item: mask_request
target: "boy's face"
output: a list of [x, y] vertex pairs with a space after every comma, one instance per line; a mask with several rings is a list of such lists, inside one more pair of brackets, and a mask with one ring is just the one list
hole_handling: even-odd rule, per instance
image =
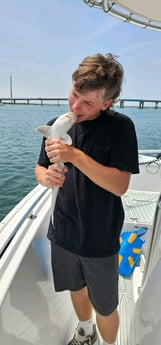
[[74, 112], [77, 116], [77, 122], [80, 122], [88, 120], [92, 120], [99, 116], [101, 110], [105, 110], [111, 105], [112, 101], [113, 100], [106, 100], [106, 102], [103, 98], [104, 92], [104, 90], [100, 90], [88, 91], [83, 93], [79, 93], [75, 88], [73, 84], [69, 94], [69, 99], [70, 111]]

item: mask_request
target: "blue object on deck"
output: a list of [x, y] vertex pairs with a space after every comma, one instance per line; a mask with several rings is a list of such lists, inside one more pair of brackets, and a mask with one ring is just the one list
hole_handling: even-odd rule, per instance
[[146, 241], [140, 238], [141, 237], [146, 233], [147, 229], [146, 227], [141, 227], [136, 230], [131, 232], [132, 231], [127, 231], [122, 233], [120, 237], [120, 247], [121, 245], [119, 252], [119, 274], [123, 275], [125, 277], [129, 277], [132, 273], [137, 264], [139, 259], [141, 255], [141, 251], [142, 247], [145, 242]]

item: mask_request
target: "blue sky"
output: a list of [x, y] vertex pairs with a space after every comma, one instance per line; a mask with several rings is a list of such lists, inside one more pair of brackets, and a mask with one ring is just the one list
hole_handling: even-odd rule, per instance
[[68, 97], [68, 92], [71, 85], [71, 74], [77, 67], [79, 63], [85, 56], [97, 53], [104, 54], [110, 52], [119, 56], [119, 60], [123, 65], [125, 72], [123, 87], [121, 97], [128, 98], [158, 99], [161, 100], [161, 33], [153, 30], [139, 28], [134, 25], [125, 23], [111, 16], [106, 14], [100, 9], [90, 8], [81, 0], [1, 0], [0, 37], [0, 97], [10, 97], [10, 90], [9, 85], [10, 75], [12, 75], [13, 87], [13, 97]]

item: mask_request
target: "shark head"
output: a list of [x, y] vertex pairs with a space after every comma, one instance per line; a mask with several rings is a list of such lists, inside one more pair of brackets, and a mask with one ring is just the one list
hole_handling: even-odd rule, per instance
[[68, 131], [76, 121], [77, 120], [77, 116], [73, 113], [72, 112], [68, 112], [68, 113], [62, 115], [58, 117], [55, 121], [52, 126], [45, 125], [43, 126], [38, 127], [36, 130], [41, 133], [44, 137], [49, 138], [58, 138], [64, 140], [64, 142], [71, 144], [71, 139], [69, 140], [70, 137], [69, 136], [67, 133]]

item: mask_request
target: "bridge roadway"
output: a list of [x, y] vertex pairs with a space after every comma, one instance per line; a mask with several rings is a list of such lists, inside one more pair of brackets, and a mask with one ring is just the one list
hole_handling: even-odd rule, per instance
[[[118, 101], [120, 104], [120, 108], [124, 108], [125, 104], [126, 103], [130, 103], [128, 102], [134, 103], [138, 103], [138, 107], [141, 109], [143, 109], [146, 103], [153, 103], [156, 110], [158, 107], [159, 103], [161, 103], [161, 100], [148, 99], [144, 100], [146, 99], [119, 99]], [[150, 106], [149, 104], [148, 106]], [[127, 107], [127, 104], [126, 105]]]
[[[40, 97], [38, 98], [25, 97], [21, 98], [15, 97], [17, 98], [2, 98], [1, 96], [0, 101], [0, 105], [3, 104], [39, 104], [41, 105], [46, 104], [50, 104], [57, 105], [64, 104], [64, 102], [68, 102], [68, 98], [43, 98]], [[120, 99], [116, 102], [120, 105], [120, 108], [124, 108], [124, 106], [133, 105], [137, 103], [139, 108], [142, 109], [146, 106], [151, 106], [151, 104], [154, 104], [155, 109], [157, 109], [161, 100], [147, 99], [128, 99], [124, 98], [126, 99]]]
[[56, 104], [57, 105], [61, 104], [61, 102], [68, 101], [68, 98], [40, 98], [42, 97], [37, 98], [25, 97], [21, 98], [15, 97], [17, 98], [0, 98], [0, 104], [29, 104], [38, 104], [43, 105], [45, 101], [45, 104], [50, 104], [52, 101], [52, 104]]

